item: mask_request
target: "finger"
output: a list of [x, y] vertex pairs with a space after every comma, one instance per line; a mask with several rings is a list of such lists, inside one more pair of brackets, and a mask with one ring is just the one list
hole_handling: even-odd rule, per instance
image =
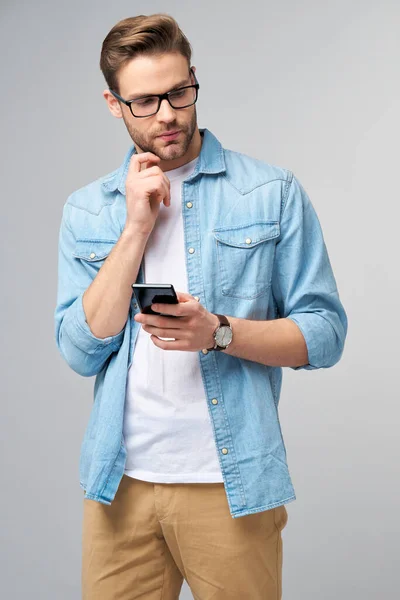
[[176, 291], [176, 292], [179, 302], [186, 302], [191, 300], [195, 300], [195, 298], [190, 294], [189, 293]]
[[201, 305], [199, 304], [199, 300], [197, 300], [192, 296], [190, 294], [176, 291], [176, 293], [178, 300], [178, 304], [174, 303], [156, 303], [152, 304], [152, 309], [155, 311], [177, 316], [182, 317], [188, 316], [188, 317], [192, 316], [200, 310], [201, 310]]
[[154, 191], [156, 192], [158, 202], [160, 203], [164, 201], [165, 206], [169, 206], [170, 204], [170, 187], [168, 183], [165, 179], [162, 179], [160, 184], [156, 187]]
[[166, 178], [163, 172], [157, 165], [153, 165], [153, 166], [147, 168], [140, 173], [140, 178], [143, 179], [149, 177], [161, 175], [162, 177], [166, 179]]
[[165, 206], [170, 206], [171, 200], [170, 183], [168, 179], [165, 181], [164, 182], [165, 186], [164, 188], [165, 192], [164, 194], [164, 198], [163, 198]]
[[158, 174], [154, 174], [150, 177], [145, 176], [144, 179], [150, 179], [146, 183], [145, 190], [151, 193], [159, 192], [166, 193], [169, 191], [169, 187], [164, 179], [158, 177]]
[[148, 191], [155, 200], [159, 203], [164, 202], [166, 206], [170, 201], [170, 191], [166, 184], [162, 179], [162, 181], [156, 180], [156, 184], [148, 188]]
[[162, 315], [155, 315], [148, 313], [138, 313], [134, 318], [135, 321], [142, 323], [142, 325], [149, 325], [153, 327], [158, 327], [176, 329], [180, 329], [185, 326], [180, 321], [174, 317]]
[[162, 338], [184, 339], [188, 335], [186, 331], [177, 329], [169, 328], [162, 328], [149, 325], [145, 325], [142, 327], [147, 333], [155, 335]]
[[156, 176], [160, 175], [167, 186], [169, 189], [170, 187], [170, 181], [168, 177], [166, 175], [158, 166], [159, 165], [154, 165], [151, 167], [149, 167], [144, 170], [140, 173], [140, 179], [144, 179], [148, 177]]
[[160, 348], [164, 350], [179, 350], [190, 351], [189, 342], [180, 340], [176, 341], [172, 341], [162, 340], [159, 339], [155, 336], [151, 334], [150, 338], [155, 345]]
[[170, 206], [170, 181], [163, 171], [160, 171], [159, 167], [156, 164], [155, 166], [148, 168], [144, 170], [140, 173], [140, 178], [143, 179], [160, 175], [162, 176], [164, 195], [160, 197], [160, 201], [164, 200], [164, 204], [167, 206]]
[[153, 153], [149, 152], [145, 152], [143, 153], [133, 154], [131, 158], [130, 163], [134, 172], [139, 172], [143, 169], [147, 169], [147, 164], [159, 163], [160, 158]]
[[155, 303], [151, 305], [152, 310], [156, 312], [162, 313], [164, 315], [176, 317], [183, 317], [190, 316], [193, 314], [189, 307], [184, 304], [186, 303], [171, 304], [173, 303]]

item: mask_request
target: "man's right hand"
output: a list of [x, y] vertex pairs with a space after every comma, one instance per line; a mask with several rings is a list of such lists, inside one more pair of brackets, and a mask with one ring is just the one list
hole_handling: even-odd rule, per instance
[[170, 206], [170, 181], [158, 165], [160, 158], [151, 152], [143, 152], [145, 153], [133, 154], [131, 158], [126, 179], [126, 194], [127, 214], [125, 226], [125, 230], [135, 231], [149, 236], [154, 227], [158, 215], [161, 201], [166, 206]]

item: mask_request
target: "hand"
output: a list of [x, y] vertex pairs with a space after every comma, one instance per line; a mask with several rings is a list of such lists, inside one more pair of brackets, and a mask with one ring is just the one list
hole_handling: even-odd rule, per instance
[[[177, 292], [179, 304], [158, 303], [151, 306], [152, 309], [169, 315], [175, 315], [180, 318], [140, 313], [134, 316], [135, 321], [140, 322], [144, 330], [150, 334], [152, 342], [158, 347], [165, 350], [197, 351], [214, 346], [214, 340], [213, 333], [219, 324], [219, 318], [208, 311], [191, 295], [183, 292]], [[159, 338], [174, 338], [174, 340], [160, 340]]]
[[170, 206], [170, 181], [158, 165], [160, 158], [151, 152], [135, 154], [131, 157], [125, 184], [126, 190], [127, 218], [126, 218], [125, 229], [134, 230], [149, 235], [153, 229], [158, 215], [161, 202], [164, 202], [165, 206]]

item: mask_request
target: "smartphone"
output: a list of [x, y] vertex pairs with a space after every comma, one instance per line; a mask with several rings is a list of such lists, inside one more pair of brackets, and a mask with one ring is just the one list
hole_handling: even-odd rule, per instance
[[172, 284], [151, 284], [145, 283], [141, 284], [133, 283], [131, 286], [135, 295], [138, 305], [142, 313], [151, 314], [155, 314], [165, 316], [176, 316], [174, 315], [166, 315], [162, 313], [151, 310], [151, 304], [156, 303], [161, 303], [178, 304], [178, 299], [174, 288]]

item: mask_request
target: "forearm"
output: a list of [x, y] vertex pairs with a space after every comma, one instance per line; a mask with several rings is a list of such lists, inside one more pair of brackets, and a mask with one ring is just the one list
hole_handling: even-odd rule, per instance
[[294, 367], [307, 364], [308, 356], [306, 342], [299, 328], [292, 320], [285, 318], [270, 320], [252, 320], [227, 316], [232, 326], [233, 334], [233, 340], [224, 352], [237, 357], [271, 366], [290, 366]]
[[132, 294], [131, 284], [135, 282], [148, 238], [148, 235], [124, 229], [120, 237], [94, 279], [83, 295], [82, 302], [87, 322], [93, 334], [100, 338], [116, 335], [122, 330], [127, 320]]

